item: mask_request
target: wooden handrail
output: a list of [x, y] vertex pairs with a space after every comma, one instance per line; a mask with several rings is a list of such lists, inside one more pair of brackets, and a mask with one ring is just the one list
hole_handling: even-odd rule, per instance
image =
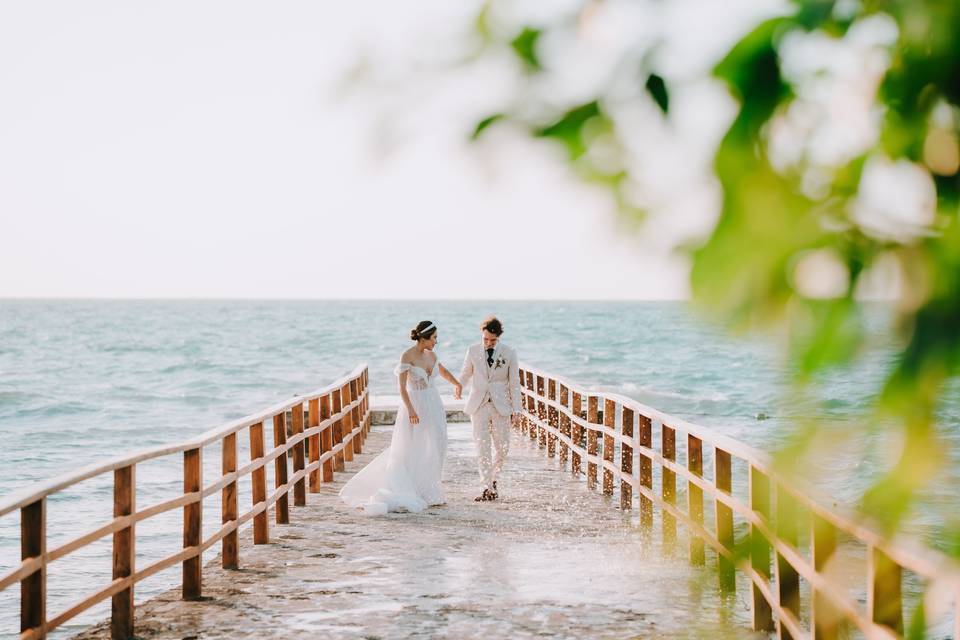
[[188, 441], [174, 444], [163, 445], [93, 463], [38, 484], [31, 485], [14, 492], [0, 500], [0, 517], [35, 502], [39, 499], [61, 491], [80, 482], [113, 470], [164, 456], [204, 447], [221, 440], [227, 435], [238, 432], [255, 424], [272, 418], [276, 414], [290, 410], [295, 405], [328, 394], [342, 387], [344, 382], [364, 375], [367, 365], [361, 364], [349, 374], [326, 386], [275, 405], [262, 411], [232, 421], [209, 430]]
[[[832, 499], [799, 478], [783, 476], [775, 470], [772, 456], [727, 436], [655, 409], [620, 394], [595, 391], [569, 382], [561, 377], [553, 377], [582, 396], [612, 399], [617, 405], [631, 409], [635, 413], [668, 425], [675, 430], [687, 433], [750, 464], [778, 483], [804, 506], [837, 527], [866, 542], [881, 549], [902, 566], [916, 572], [952, 582], [960, 581], [960, 563], [930, 549], [909, 536], [900, 535], [890, 540], [864, 517]], [[619, 442], [625, 439], [613, 429], [608, 430], [602, 425], [592, 424], [577, 416], [568, 413], [569, 420], [610, 436]], [[691, 481], [692, 476], [683, 466], [670, 469]], [[521, 369], [542, 376], [548, 376], [539, 369], [523, 364]], [[534, 395], [537, 401], [558, 407], [562, 405]], [[657, 456], [660, 463], [664, 462], [659, 453], [648, 447], [644, 452]], [[641, 446], [637, 443], [626, 442], [632, 446]]]
[[[633, 492], [639, 494], [641, 526], [652, 526], [652, 507], [661, 508], [665, 543], [672, 541], [679, 522], [688, 530], [690, 562], [702, 564], [705, 544], [717, 553], [720, 589], [734, 590], [733, 570], [741, 570], [749, 579], [752, 593], [753, 627], [777, 631], [779, 637], [836, 638], [841, 621], [856, 627], [868, 638], [897, 638], [902, 631], [901, 575], [904, 569], [955, 594], [956, 637], [960, 636], [960, 563], [902, 534], [888, 539], [864, 517], [826, 497], [802, 480], [779, 473], [769, 455], [734, 439], [660, 411], [619, 394], [597, 391], [523, 363], [520, 367], [522, 420], [519, 429], [530, 434], [531, 442], [560, 442], [564, 466], [569, 452], [572, 474], [586, 473], [587, 488], [597, 487], [597, 469], [603, 469], [603, 493], [610, 496], [618, 483], [621, 488], [620, 508], [631, 509]], [[842, 532], [868, 550], [867, 611], [841, 586], [832, 581], [826, 568], [837, 547], [836, 532]], [[750, 504], [732, 495], [734, 457], [746, 462], [747, 476], [741, 480], [750, 487]], [[733, 515], [743, 518], [751, 531], [743, 541], [749, 553], [743, 559], [735, 551]], [[809, 630], [804, 626], [800, 598], [800, 580], [806, 581], [812, 592]], [[712, 532], [703, 517], [705, 496], [714, 501], [716, 517]], [[809, 527], [810, 560], [798, 548], [799, 527]], [[677, 480], [686, 485], [687, 508], [676, 503]], [[713, 455], [714, 479], [703, 476], [704, 460]], [[662, 471], [660, 492], [653, 489], [653, 464]], [[658, 448], [651, 436], [653, 422], [659, 423], [662, 438]], [[686, 465], [678, 463], [677, 449], [686, 450]], [[613, 459], [618, 445], [621, 457], [619, 466]], [[803, 520], [798, 515], [803, 509], [809, 515]]]
[[[207, 431], [185, 442], [160, 446], [94, 463], [39, 484], [27, 487], [0, 501], [0, 517], [20, 509], [22, 562], [0, 578], [0, 590], [19, 582], [21, 586], [21, 638], [44, 638], [47, 633], [106, 598], [112, 598], [111, 638], [131, 638], [134, 628], [133, 591], [137, 582], [179, 563], [183, 566], [182, 592], [185, 599], [200, 598], [202, 591], [202, 552], [220, 540], [224, 568], [239, 567], [237, 531], [245, 523], [254, 519], [254, 543], [269, 542], [267, 512], [275, 504], [278, 524], [289, 522], [288, 494], [294, 494], [294, 507], [306, 505], [306, 477], [316, 474], [309, 490], [319, 491], [319, 468], [337, 455], [360, 453], [370, 426], [368, 375], [366, 365], [360, 365], [350, 373], [326, 386]], [[114, 473], [113, 520], [50, 551], [46, 548], [46, 498], [78, 483], [106, 473]], [[113, 581], [56, 615], [49, 617], [46, 606], [46, 565], [112, 533], [113, 537]], [[183, 549], [137, 571], [134, 565], [136, 523], [177, 508], [184, 510]], [[183, 455], [183, 494], [137, 511], [135, 504], [137, 463], [173, 454]], [[203, 498], [222, 490], [222, 526], [205, 541], [202, 537]], [[205, 487], [202, 481], [202, 448], [220, 442], [223, 452], [221, 477]], [[238, 514], [237, 481], [248, 474], [252, 478], [254, 502], [248, 511]], [[250, 462], [237, 469], [237, 433], [248, 429], [252, 445]], [[265, 466], [274, 462], [276, 486], [271, 495], [266, 495]], [[263, 428], [265, 421], [274, 424], [273, 448], [264, 451]], [[313, 449], [322, 441], [326, 446], [329, 434], [335, 434], [336, 445], [321, 452]], [[332, 399], [335, 412], [317, 416], [318, 407], [329, 407]], [[291, 411], [292, 435], [287, 439], [286, 414]], [[324, 482], [332, 481], [334, 468], [324, 468]], [[310, 442], [310, 464], [305, 464], [305, 443]], [[308, 405], [309, 427], [304, 429], [304, 405]], [[287, 477], [291, 457], [294, 471]]]

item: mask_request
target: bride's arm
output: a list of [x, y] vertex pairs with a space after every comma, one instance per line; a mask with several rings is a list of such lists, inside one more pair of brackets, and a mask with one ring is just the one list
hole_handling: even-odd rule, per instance
[[442, 363], [438, 363], [440, 375], [452, 385], [454, 386], [454, 394], [456, 399], [460, 399], [462, 390], [462, 384], [454, 377], [452, 373], [443, 366]]
[[401, 371], [398, 377], [399, 383], [399, 391], [401, 399], [408, 411], [411, 426], [419, 423], [419, 419], [411, 403], [406, 387], [406, 381], [410, 371]]

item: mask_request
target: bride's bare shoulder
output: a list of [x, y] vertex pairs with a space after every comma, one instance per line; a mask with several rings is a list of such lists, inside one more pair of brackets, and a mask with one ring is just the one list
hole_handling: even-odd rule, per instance
[[401, 357], [401, 362], [409, 364], [415, 364], [414, 360], [414, 356], [415, 348], [410, 347], [408, 350], [404, 351]]

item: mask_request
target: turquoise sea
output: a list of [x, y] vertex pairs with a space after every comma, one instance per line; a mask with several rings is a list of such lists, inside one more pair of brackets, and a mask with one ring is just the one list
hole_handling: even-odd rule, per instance
[[[886, 453], [881, 438], [854, 430], [894, 360], [887, 309], [880, 304], [863, 308], [872, 339], [856, 367], [831, 373], [801, 398], [795, 393], [780, 341], [771, 336], [733, 336], [697, 317], [684, 302], [196, 301], [2, 300], [0, 314], [0, 495], [103, 458], [158, 444], [179, 441], [290, 396], [320, 387], [366, 361], [374, 394], [395, 394], [394, 366], [416, 321], [429, 318], [439, 326], [438, 356], [456, 374], [468, 345], [479, 338], [479, 320], [495, 312], [506, 325], [503, 340], [517, 349], [523, 361], [595, 388], [620, 392], [669, 413], [708, 426], [761, 449], [772, 450], [784, 442], [791, 426], [809, 418], [828, 424], [841, 444], [828, 482], [832, 495], [852, 501]], [[910, 526], [934, 542], [947, 512], [957, 511], [960, 453], [960, 386], [952, 383], [944, 397], [940, 423], [950, 461], [948, 473], [927, 493]], [[89, 481], [49, 501], [49, 548], [67, 541], [110, 519], [110, 482]], [[109, 538], [51, 566], [49, 594], [53, 614], [109, 580]], [[180, 488], [179, 459], [139, 466], [137, 504], [142, 507], [176, 495]], [[179, 541], [180, 513], [174, 512], [138, 528], [138, 564], [163, 557]], [[0, 574], [19, 562], [17, 513], [0, 518]], [[17, 631], [19, 589], [0, 592], [0, 638]], [[179, 571], [175, 567], [137, 586], [138, 601], [178, 583]], [[110, 601], [65, 627], [64, 633], [103, 617]], [[204, 528], [212, 531], [220, 513], [211, 511]], [[841, 438], [846, 432], [859, 434], [848, 442]]]

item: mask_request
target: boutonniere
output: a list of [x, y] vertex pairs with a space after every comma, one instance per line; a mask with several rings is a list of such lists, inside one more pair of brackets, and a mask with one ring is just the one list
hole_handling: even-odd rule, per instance
[[500, 355], [499, 354], [497, 358], [494, 362], [494, 368], [497, 369], [501, 368], [502, 366], [506, 365], [506, 360]]

